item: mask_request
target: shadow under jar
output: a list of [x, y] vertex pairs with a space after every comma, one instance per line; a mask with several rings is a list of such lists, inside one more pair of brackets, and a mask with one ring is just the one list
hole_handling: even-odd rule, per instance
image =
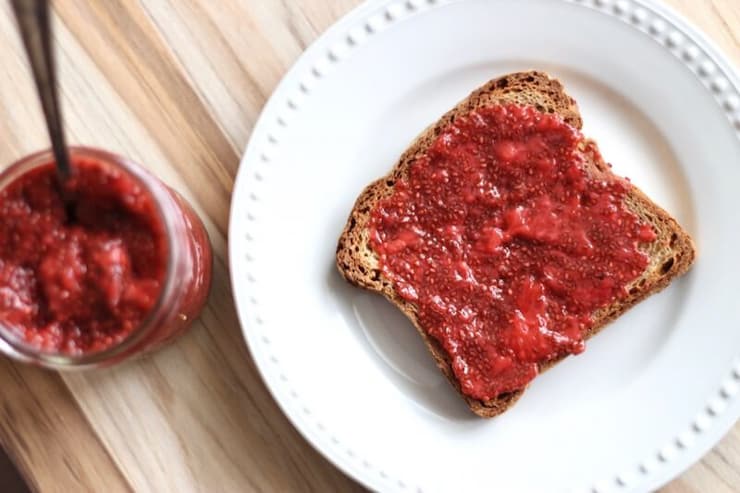
[[107, 366], [157, 348], [182, 333], [201, 312], [210, 289], [213, 253], [203, 223], [184, 199], [153, 175], [129, 160], [104, 151], [82, 147], [74, 147], [69, 150], [74, 175], [62, 186], [57, 182], [52, 153], [47, 151], [25, 157], [0, 173], [0, 352], [20, 361], [57, 369], [75, 369]]

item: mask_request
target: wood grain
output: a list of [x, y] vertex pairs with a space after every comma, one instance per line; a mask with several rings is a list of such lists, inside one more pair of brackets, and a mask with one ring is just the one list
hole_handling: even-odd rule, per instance
[[[240, 155], [263, 104], [287, 69], [307, 45], [340, 16], [358, 4], [358, 0], [222, 0], [213, 3], [206, 0], [58, 0], [54, 3], [63, 101], [70, 141], [106, 148], [141, 161], [189, 198], [205, 220], [216, 252], [214, 289], [202, 318], [188, 335], [154, 356], [101, 372], [56, 374], [0, 360], [0, 439], [34, 490], [46, 492], [91, 491], [357, 491], [361, 488], [330, 465], [299, 436], [276, 406], [259, 377], [242, 340], [231, 299], [226, 260], [226, 238], [229, 198]], [[46, 146], [41, 115], [7, 3], [0, 1], [0, 163], [9, 163], [22, 155]], [[664, 490], [669, 493], [740, 491], [740, 427], [736, 427], [710, 454]], [[694, 21], [740, 65], [740, 4], [734, 0], [673, 0], [668, 2]]]

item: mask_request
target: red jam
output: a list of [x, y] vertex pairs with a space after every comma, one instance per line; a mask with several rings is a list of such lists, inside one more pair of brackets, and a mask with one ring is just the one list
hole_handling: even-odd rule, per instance
[[130, 176], [113, 167], [107, 166], [91, 158], [77, 157], [74, 162], [75, 174], [65, 186], [67, 195], [74, 198], [75, 218], [68, 218], [52, 163], [38, 167], [22, 175], [0, 191], [0, 319], [28, 343], [44, 351], [75, 355], [99, 351], [118, 343], [138, 327], [152, 310], [160, 294], [168, 257], [166, 237], [152, 197]]
[[622, 202], [631, 186], [625, 179], [590, 176], [584, 170], [583, 150], [598, 155], [598, 150], [575, 129], [557, 116], [542, 113], [533, 108], [508, 105], [478, 109], [447, 124], [426, 152], [416, 157], [406, 177], [396, 182], [394, 194], [376, 204], [370, 220], [370, 245], [379, 256], [382, 272], [404, 299], [416, 305], [422, 327], [445, 348], [464, 393], [482, 401], [525, 387], [537, 374], [541, 363], [584, 350], [584, 336], [593, 325], [593, 312], [627, 296], [626, 286], [647, 268], [648, 259], [637, 247], [656, 238], [653, 228], [640, 222]]

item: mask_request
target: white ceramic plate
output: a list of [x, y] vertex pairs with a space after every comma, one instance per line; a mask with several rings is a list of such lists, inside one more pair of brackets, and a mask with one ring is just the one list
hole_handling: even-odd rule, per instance
[[[444, 0], [380, 1], [363, 5], [336, 24], [310, 48], [283, 80], [263, 112], [242, 162], [233, 199], [230, 234], [230, 253], [234, 292], [245, 337], [266, 382], [285, 413], [311, 443], [342, 470], [373, 489], [397, 492], [494, 490], [508, 492], [578, 491], [589, 492], [646, 491], [660, 486], [702, 456], [740, 416], [740, 314], [738, 296], [740, 228], [736, 192], [740, 186], [740, 100], [737, 75], [712, 44], [668, 9], [647, 0]], [[410, 324], [381, 298], [345, 284], [334, 267], [335, 244], [353, 202], [364, 185], [387, 172], [414, 136], [479, 84], [508, 71], [541, 68], [559, 77], [580, 105], [586, 134], [597, 139], [607, 160], [679, 219], [697, 241], [700, 257], [691, 273], [625, 315], [589, 343], [587, 351], [539, 377], [513, 409], [492, 421], [474, 417], [437, 371]]]

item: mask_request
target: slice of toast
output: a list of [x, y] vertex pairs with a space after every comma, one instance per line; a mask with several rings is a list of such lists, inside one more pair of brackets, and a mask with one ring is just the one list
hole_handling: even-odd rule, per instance
[[[389, 280], [381, 273], [378, 257], [370, 245], [368, 223], [375, 204], [393, 193], [396, 181], [406, 176], [409, 167], [435, 140], [441, 131], [458, 116], [482, 107], [509, 103], [534, 106], [538, 111], [558, 114], [565, 122], [580, 130], [582, 126], [581, 116], [574, 100], [565, 93], [561, 83], [542, 72], [530, 71], [506, 75], [490, 81], [476, 90], [422, 133], [402, 155], [389, 174], [367, 186], [357, 199], [338, 242], [336, 260], [339, 271], [346, 280], [353, 284], [381, 294], [406, 314], [416, 328], [435, 360], [437, 365], [453, 386], [463, 397], [472, 411], [482, 417], [493, 417], [505, 411], [517, 401], [525, 389], [505, 393], [486, 401], [478, 400], [462, 393], [460, 384], [454, 374], [449, 356], [437, 340], [428, 335], [420, 323], [416, 306], [400, 297]], [[593, 326], [584, 338], [589, 338], [636, 303], [667, 286], [673, 279], [687, 271], [695, 258], [695, 249], [691, 238], [672, 217], [637, 188], [633, 186], [625, 199], [625, 205], [645, 223], [650, 224], [658, 236], [655, 240], [641, 248], [649, 258], [649, 264], [642, 274], [629, 285], [627, 297], [592, 314]], [[585, 151], [588, 171], [594, 175], [612, 176], [610, 169], [598, 153]], [[556, 364], [561, 358], [540, 365], [541, 372]]]

